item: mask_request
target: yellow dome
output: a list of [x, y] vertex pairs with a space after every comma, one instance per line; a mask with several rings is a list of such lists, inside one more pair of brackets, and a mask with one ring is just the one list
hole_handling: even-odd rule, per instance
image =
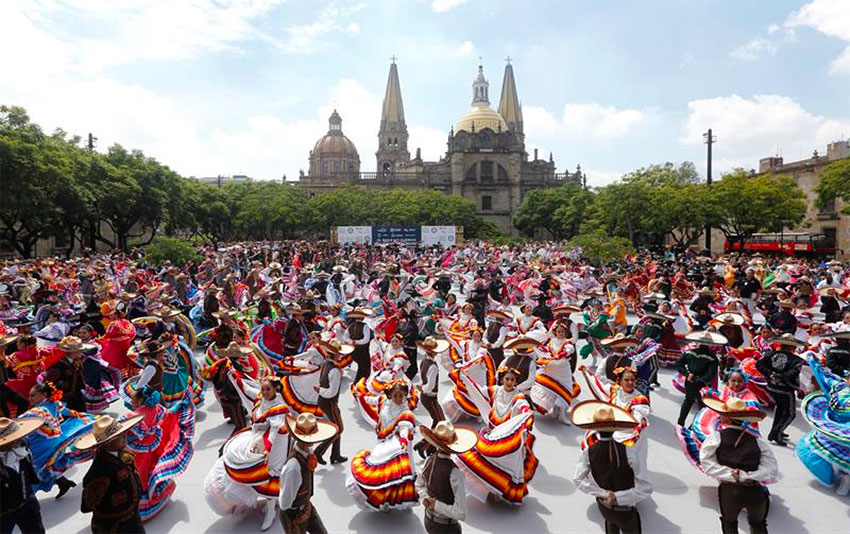
[[503, 131], [507, 131], [507, 124], [501, 115], [486, 104], [482, 102], [476, 102], [468, 111], [461, 116], [456, 125], [455, 130], [457, 131], [478, 132], [485, 128], [489, 128], [496, 132]]

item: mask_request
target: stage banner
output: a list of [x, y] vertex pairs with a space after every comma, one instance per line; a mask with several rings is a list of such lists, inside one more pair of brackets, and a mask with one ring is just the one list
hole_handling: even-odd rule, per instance
[[456, 226], [421, 226], [421, 240], [423, 245], [430, 246], [434, 245], [453, 246], [456, 244]]
[[372, 227], [372, 244], [395, 243], [399, 243], [416, 244], [421, 240], [422, 234], [420, 227]]
[[373, 234], [371, 226], [341, 226], [337, 228], [336, 240], [340, 244], [350, 244], [354, 243], [365, 244], [373, 244]]

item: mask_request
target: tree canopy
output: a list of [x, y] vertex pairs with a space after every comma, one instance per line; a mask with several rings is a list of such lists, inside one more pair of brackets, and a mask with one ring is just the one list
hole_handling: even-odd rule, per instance
[[[822, 172], [818, 186], [816, 188], [818, 206], [822, 208], [832, 201], [839, 198], [846, 203], [850, 200], [850, 159], [843, 159], [832, 163]], [[845, 213], [850, 213], [850, 202], [841, 210]]]

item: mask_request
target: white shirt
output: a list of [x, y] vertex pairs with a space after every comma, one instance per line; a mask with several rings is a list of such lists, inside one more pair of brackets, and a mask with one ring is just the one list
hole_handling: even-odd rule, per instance
[[[613, 492], [617, 500], [616, 506], [632, 507], [648, 497], [652, 492], [652, 487], [641, 464], [638, 460], [634, 448], [625, 447], [626, 459], [634, 474], [635, 487], [629, 489]], [[585, 448], [581, 453], [573, 477], [573, 481], [580, 491], [604, 499], [609, 491], [600, 487], [593, 478], [590, 465], [588, 452], [589, 448]], [[600, 443], [613, 439], [599, 437]]]
[[[502, 347], [505, 341], [508, 328], [503, 324], [499, 331], [499, 336], [495, 342], [489, 343], [489, 347], [497, 349]], [[502, 323], [499, 321], [500, 325]]]
[[344, 331], [347, 339], [348, 339], [356, 345], [364, 345], [369, 343], [371, 339], [370, 330], [369, 326], [365, 322], [361, 321], [363, 325], [363, 333], [361, 339], [352, 339], [349, 332], [349, 328]]
[[69, 326], [67, 323], [56, 321], [45, 326], [33, 334], [37, 339], [37, 346], [42, 347], [50, 347], [55, 346], [58, 342], [60, 340], [68, 334]]
[[[452, 519], [457, 521], [461, 521], [465, 520], [466, 514], [466, 494], [464, 476], [457, 467], [452, 469], [450, 476], [450, 485], [455, 497], [454, 504], [450, 505], [436, 499], [432, 513], [443, 518]], [[417, 493], [421, 499], [425, 497], [430, 497], [427, 491], [428, 482], [421, 474], [417, 478], [415, 484]], [[450, 459], [450, 456], [440, 453], [436, 453], [439, 458]]]
[[[703, 443], [699, 453], [701, 469], [708, 475], [722, 482], [736, 482], [732, 474], [733, 468], [719, 464], [717, 460], [716, 453], [721, 441], [721, 435], [719, 431], [714, 431]], [[739, 482], [747, 481], [766, 482], [779, 480], [780, 476], [777, 459], [767, 442], [760, 438], [756, 438], [761, 454], [758, 470], [752, 471], [739, 470]]]
[[[301, 474], [301, 469], [298, 460], [294, 458], [289, 458], [281, 471], [279, 484], [280, 490], [278, 498], [278, 502], [280, 510], [286, 510], [290, 509], [301, 487], [303, 480]], [[296, 442], [293, 448], [296, 453], [306, 457], [310, 454], [310, 450], [305, 450], [301, 444]]]
[[341, 373], [339, 368], [335, 366], [334, 368], [330, 369], [328, 376], [329, 386], [326, 388], [320, 386], [319, 391], [319, 395], [324, 398], [331, 398], [339, 394]]

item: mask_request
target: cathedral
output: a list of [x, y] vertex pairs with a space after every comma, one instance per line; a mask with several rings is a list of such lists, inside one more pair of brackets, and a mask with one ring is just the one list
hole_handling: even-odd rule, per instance
[[449, 133], [446, 154], [437, 161], [423, 161], [418, 147], [412, 158], [408, 146], [408, 135], [397, 64], [393, 61], [390, 67], [378, 133], [379, 147], [376, 153], [376, 172], [360, 172], [360, 158], [355, 145], [342, 133], [342, 119], [336, 111], [330, 116], [328, 133], [317, 141], [309, 156], [309, 172], [300, 176], [297, 184], [311, 195], [320, 194], [351, 185], [373, 189], [431, 189], [467, 198], [475, 204], [478, 215], [494, 223], [506, 234], [517, 234], [511, 223], [511, 215], [520, 205], [525, 194], [532, 189], [557, 187], [567, 182], [586, 183], [579, 166], [575, 172], [558, 173], [551, 152], [548, 160], [539, 158], [536, 148], [532, 157], [526, 152], [522, 113], [512, 66], [508, 60], [505, 68], [498, 109], [490, 107], [489, 84], [480, 65], [472, 86], [472, 105], [458, 120]]

